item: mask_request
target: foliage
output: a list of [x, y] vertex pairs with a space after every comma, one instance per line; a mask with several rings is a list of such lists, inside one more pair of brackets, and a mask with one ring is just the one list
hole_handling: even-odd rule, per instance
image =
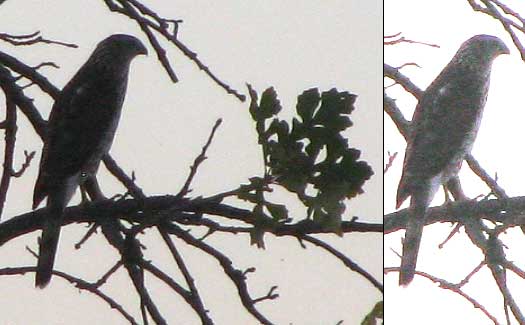
[[[373, 174], [371, 167], [365, 162], [359, 160], [360, 151], [349, 147], [347, 138], [343, 135], [353, 124], [349, 116], [354, 110], [356, 96], [345, 91], [341, 92], [334, 88], [320, 94], [317, 88], [308, 89], [298, 96], [296, 108], [297, 116], [292, 119], [291, 128], [289, 123], [278, 118], [278, 114], [282, 108], [274, 88], [269, 88], [264, 91], [259, 102], [257, 93], [248, 85], [251, 99], [250, 114], [255, 122], [259, 140], [263, 152], [267, 175], [272, 176], [275, 182], [296, 195], [308, 210], [307, 216], [327, 228], [339, 232], [342, 216], [345, 210], [344, 200], [363, 193], [363, 185]], [[273, 218], [278, 221], [286, 217], [286, 207], [254, 199], [249, 201], [259, 204], [264, 204]]]
[[[384, 318], [384, 302], [380, 300], [374, 307], [370, 313], [366, 316], [361, 324], [362, 325], [376, 325], [378, 321], [379, 320], [383, 320]], [[383, 324], [383, 321], [381, 321], [381, 324]]]

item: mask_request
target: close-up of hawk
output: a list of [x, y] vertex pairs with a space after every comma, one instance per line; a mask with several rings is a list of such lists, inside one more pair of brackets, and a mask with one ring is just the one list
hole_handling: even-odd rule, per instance
[[417, 260], [427, 209], [439, 187], [457, 174], [466, 155], [470, 153], [479, 128], [488, 93], [491, 67], [495, 58], [502, 54], [509, 54], [509, 49], [499, 38], [488, 35], [476, 35], [463, 43], [450, 62], [424, 92], [418, 102], [412, 121], [412, 129], [408, 138], [402, 173], [397, 192], [397, 209], [410, 196], [409, 214], [403, 246], [399, 280], [399, 285], [408, 285], [414, 277]]
[[34, 189], [33, 210], [47, 197], [46, 216], [42, 224], [42, 235], [40, 240], [35, 285], [42, 288], [48, 284], [51, 278], [62, 222], [63, 211], [79, 186], [86, 180], [94, 177], [104, 155], [108, 153], [116, 132], [126, 92], [130, 62], [138, 55], [147, 55], [147, 50], [140, 40], [132, 36], [117, 33], [105, 39], [99, 43], [87, 61], [63, 89], [52, 107], [40, 163], [39, 174]]

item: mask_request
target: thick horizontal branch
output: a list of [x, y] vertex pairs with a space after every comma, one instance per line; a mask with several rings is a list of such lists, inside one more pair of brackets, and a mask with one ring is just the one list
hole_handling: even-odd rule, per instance
[[[525, 225], [525, 196], [504, 199], [496, 199], [480, 201], [465, 201], [449, 203], [439, 207], [430, 208], [425, 221], [426, 225], [437, 223], [452, 222], [464, 222], [470, 218], [479, 219], [483, 219], [508, 225]], [[399, 211], [384, 215], [384, 232], [389, 233], [403, 229], [405, 229], [407, 220], [409, 215], [407, 208]]]
[[[201, 199], [192, 201], [187, 199], [181, 199], [171, 195], [148, 197], [142, 202], [132, 199], [117, 201], [108, 200], [90, 203], [82, 206], [70, 207], [65, 210], [63, 225], [74, 223], [102, 222], [106, 220], [119, 218], [131, 222], [154, 226], [152, 220], [148, 220], [146, 216], [165, 214], [165, 219], [176, 221], [178, 217], [181, 221], [193, 218], [192, 224], [199, 225], [198, 221], [202, 214], [219, 216], [252, 224], [255, 219], [251, 211], [237, 208], [224, 204], [211, 202]], [[0, 224], [0, 245], [19, 236], [41, 229], [45, 214], [44, 208], [13, 217]], [[297, 223], [277, 225], [267, 231], [278, 236], [305, 234], [332, 233], [320, 225], [310, 221], [302, 221]], [[342, 231], [346, 233], [355, 232], [375, 232], [380, 233], [384, 230], [382, 224], [365, 223], [353, 221], [342, 222]], [[142, 208], [147, 207], [148, 213], [143, 213]]]

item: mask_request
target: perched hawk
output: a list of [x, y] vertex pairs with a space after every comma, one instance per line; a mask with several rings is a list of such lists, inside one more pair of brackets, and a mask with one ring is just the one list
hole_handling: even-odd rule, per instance
[[397, 209], [411, 195], [408, 221], [403, 246], [403, 253], [400, 270], [399, 285], [408, 285], [414, 276], [418, 253], [427, 209], [439, 187], [458, 173], [462, 161], [472, 148], [480, 123], [488, 92], [490, 73], [493, 60], [501, 54], [508, 54], [509, 50], [499, 38], [487, 35], [477, 35], [464, 42], [450, 62], [425, 91], [419, 101], [412, 120], [413, 129], [408, 141], [403, 167], [402, 175], [397, 192]]
[[109, 150], [116, 131], [126, 91], [130, 63], [135, 56], [142, 54], [147, 55], [147, 50], [137, 38], [127, 35], [115, 34], [100, 42], [88, 60], [64, 88], [54, 104], [50, 115], [47, 134], [42, 154], [38, 178], [35, 185], [33, 200], [33, 210], [47, 197], [47, 211], [40, 241], [35, 286], [43, 288], [49, 283], [51, 276], [58, 243], [63, 211], [79, 185], [96, 173], [102, 158]]

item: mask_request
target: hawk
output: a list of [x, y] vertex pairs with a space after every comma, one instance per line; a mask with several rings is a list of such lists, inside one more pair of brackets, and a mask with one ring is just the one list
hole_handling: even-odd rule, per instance
[[400, 271], [399, 285], [408, 285], [414, 276], [418, 253], [427, 209], [439, 187], [457, 174], [466, 155], [470, 153], [480, 124], [488, 92], [491, 67], [494, 59], [501, 54], [509, 54], [509, 50], [500, 38], [488, 35], [476, 35], [463, 43], [450, 62], [424, 92], [419, 100], [413, 117], [411, 134], [407, 142], [402, 174], [397, 191], [397, 209], [410, 196], [409, 216], [406, 228]]
[[88, 179], [93, 179], [102, 158], [109, 150], [115, 135], [126, 91], [130, 62], [138, 55], [147, 55], [147, 50], [140, 40], [132, 36], [121, 34], [114, 34], [99, 43], [87, 61], [63, 89], [52, 107], [40, 163], [39, 174], [34, 188], [33, 210], [47, 197], [46, 218], [43, 222], [35, 282], [36, 287], [44, 288], [50, 281], [61, 228], [63, 211], [79, 186]]

